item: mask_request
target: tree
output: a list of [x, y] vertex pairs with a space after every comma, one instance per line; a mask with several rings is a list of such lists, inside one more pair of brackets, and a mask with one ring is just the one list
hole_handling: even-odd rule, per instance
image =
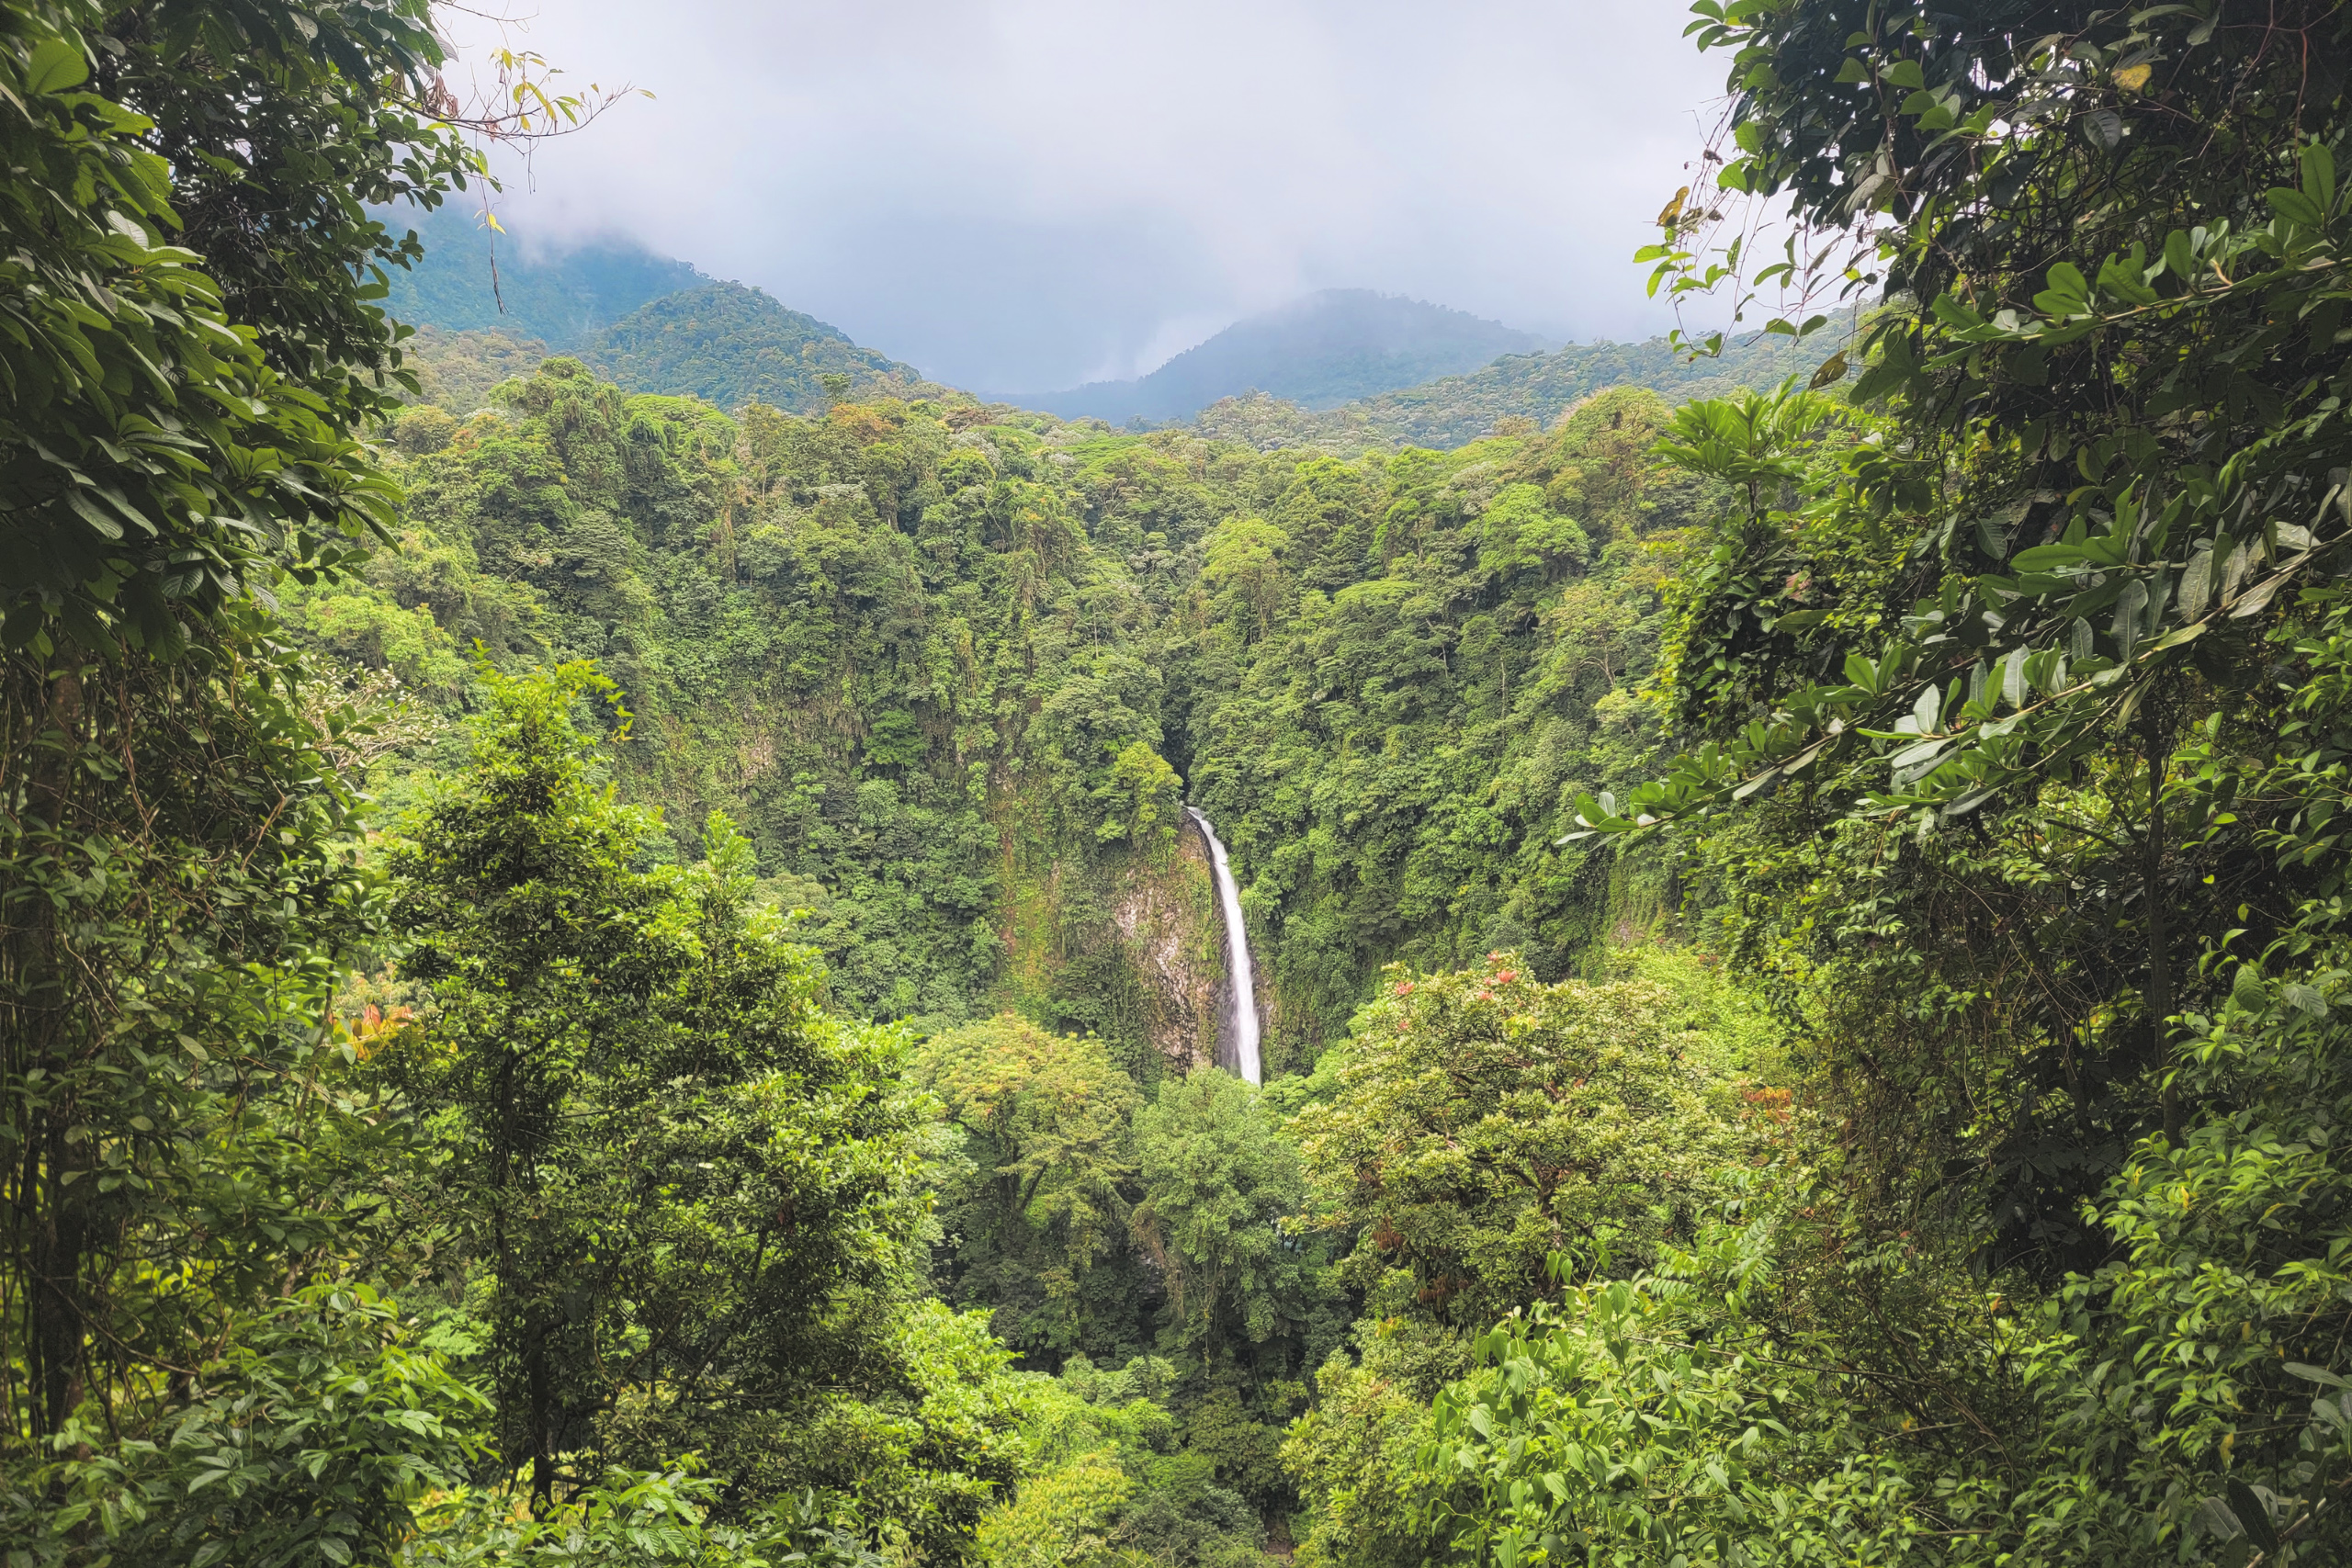
[[1339, 1094], [1301, 1111], [1295, 1123], [1313, 1198], [1313, 1223], [1357, 1237], [1348, 1272], [1384, 1312], [1408, 1311], [1448, 1323], [1480, 1324], [1544, 1294], [1548, 1258], [1567, 1249], [1584, 1270], [1637, 1258], [1666, 1238], [1690, 1234], [1722, 1164], [1738, 1149], [1726, 1075], [1706, 1039], [1675, 1029], [1668, 993], [1644, 981], [1535, 983], [1514, 955], [1498, 953], [1476, 969], [1433, 976], [1390, 970], [1385, 995], [1362, 1015], [1337, 1068]]
[[[1702, 44], [1736, 51], [1736, 151], [1716, 181], [1724, 193], [1796, 194], [1807, 220], [1845, 239], [1855, 286], [1883, 280], [1899, 303], [1871, 326], [1856, 401], [1897, 396], [1910, 452], [1878, 442], [1856, 447], [1801, 516], [1898, 513], [1921, 531], [1886, 591], [1917, 595], [1896, 631], [1846, 656], [1841, 681], [1759, 694], [1736, 731], [1616, 807], [1585, 802], [1587, 822], [1614, 831], [1689, 817], [1781, 780], [1835, 774], [1858, 809], [1954, 820], [2115, 747], [2154, 756], [2180, 721], [2191, 679], [2235, 694], [2253, 689], [2248, 644], [2284, 587], [2319, 572], [2341, 533], [2337, 385], [2346, 368], [2334, 333], [2347, 283], [2334, 257], [2341, 214], [2331, 145], [2341, 85], [2306, 78], [2301, 48], [2341, 45], [2342, 8], [2316, 3], [2245, 21], [2198, 8], [2159, 17], [2065, 6], [2018, 17], [1990, 7], [1904, 17], [1836, 6], [1702, 7]], [[1692, 253], [1673, 248], [1705, 221], [1701, 203], [1677, 198], [1658, 265], [1681, 287], [1705, 286]], [[1784, 637], [1823, 626], [1825, 612], [1770, 604], [1780, 591], [1760, 578], [1761, 619]], [[2161, 921], [2149, 926], [2151, 1004], [2165, 1003], [2166, 946]], [[1778, 548], [1801, 514], [1785, 513], [1746, 548]], [[1838, 768], [1867, 742], [1884, 784]], [[1798, 659], [1833, 664], [1836, 643], [1802, 637]], [[1695, 690], [1719, 672], [1695, 663], [1678, 678]], [[2144, 852], [2163, 858], [2162, 826], [2151, 818]], [[1757, 613], [1727, 603], [1709, 618]]]
[[[5, 1035], [6, 1456], [19, 1472], [83, 1443], [131, 1465], [166, 1412], [251, 1371], [222, 1363], [231, 1330], [329, 1259], [357, 1206], [344, 1159], [383, 1132], [372, 1108], [331, 1092], [320, 1027], [338, 957], [371, 921], [345, 850], [355, 805], [322, 750], [349, 713], [310, 718], [292, 698], [300, 660], [276, 637], [257, 595], [283, 573], [330, 570], [388, 517], [392, 491], [357, 440], [355, 385], [388, 363], [390, 337], [355, 276], [376, 254], [373, 224], [300, 223], [305, 312], [283, 333], [241, 315], [265, 285], [230, 247], [206, 256], [170, 242], [208, 145], [191, 123], [280, 118], [341, 126], [337, 170], [296, 159], [252, 219], [347, 210], [401, 187], [429, 196], [452, 176], [457, 142], [390, 102], [423, 91], [438, 54], [418, 5], [346, 7], [321, 22], [274, 5], [115, 13], [71, 4], [17, 6], [0, 23], [7, 330], [0, 334], [0, 500], [8, 519], [0, 560], [0, 773], [12, 781], [5, 820], [0, 987]], [[69, 1510], [42, 1516], [62, 1551], [93, 1534]]]
[[[593, 784], [571, 705], [612, 689], [584, 666], [567, 666], [552, 680], [499, 682], [467, 776], [445, 783], [390, 859], [394, 918], [412, 941], [404, 972], [429, 987], [436, 1007], [413, 1055], [419, 1094], [453, 1109], [462, 1131], [452, 1198], [485, 1248], [504, 1460], [531, 1468], [533, 1490], [543, 1504], [552, 1496], [560, 1454], [593, 1446], [592, 1420], [613, 1393], [595, 1374], [609, 1314], [627, 1311], [619, 1283], [637, 1249], [608, 1231], [634, 1143], [597, 1089], [616, 1079], [628, 1105], [670, 1044], [655, 1001], [691, 969], [693, 957], [675, 877], [633, 872], [629, 863], [651, 822]], [[619, 1172], [595, 1158], [619, 1155]]]
[[1140, 1100], [1136, 1089], [1097, 1037], [1053, 1037], [1019, 1016], [1008, 1015], [933, 1036], [916, 1055], [915, 1078], [943, 1101], [948, 1117], [962, 1132], [973, 1167], [971, 1196], [953, 1213], [964, 1231], [952, 1254], [956, 1269], [1017, 1270], [1022, 1281], [990, 1280], [997, 1300], [1022, 1300], [1025, 1320], [1001, 1319], [998, 1331], [1012, 1343], [1075, 1350], [1088, 1329], [1088, 1276], [1118, 1250], [1132, 1202], [1133, 1157], [1129, 1120]]
[[1108, 782], [1094, 793], [1102, 799], [1105, 817], [1095, 831], [1102, 841], [1121, 840], [1148, 852], [1164, 852], [1174, 841], [1182, 784], [1172, 769], [1146, 741], [1136, 740], [1120, 748], [1111, 761]]
[[1139, 1194], [1129, 1221], [1136, 1243], [1165, 1280], [1167, 1301], [1159, 1340], [1184, 1374], [1183, 1434], [1189, 1455], [1210, 1466], [1216, 1483], [1270, 1510], [1293, 1501], [1277, 1460], [1280, 1430], [1305, 1397], [1304, 1376], [1338, 1341], [1344, 1314], [1325, 1238], [1296, 1234], [1296, 1216], [1306, 1197], [1296, 1145], [1258, 1089], [1232, 1074], [1204, 1067], [1161, 1083], [1134, 1118]]
[[1035, 1473], [982, 1522], [978, 1539], [987, 1561], [1012, 1568], [1139, 1568], [1148, 1563], [1177, 1568], [1225, 1564], [1249, 1568], [1263, 1562], [1261, 1520], [1241, 1498], [1216, 1483], [1204, 1457], [1169, 1450], [1175, 1424], [1158, 1398], [1173, 1380], [1174, 1368], [1155, 1359], [1139, 1358], [1116, 1372], [1100, 1370], [1083, 1357], [1072, 1357], [1056, 1380], [1035, 1378], [1029, 1437]]
[[[288, 7], [178, 7], [112, 18], [82, 5], [26, 7], [11, 15], [11, 166], [25, 171], [5, 192], [17, 326], [6, 351], [9, 506], [19, 546], [7, 556], [8, 646], [45, 657], [64, 639], [93, 652], [122, 638], [140, 650], [166, 655], [278, 570], [328, 569], [389, 517], [390, 489], [352, 437], [371, 403], [358, 389], [391, 364], [390, 332], [352, 276], [390, 248], [358, 203], [412, 193], [432, 199], [458, 175], [458, 143], [389, 101], [426, 81], [440, 57], [419, 3], [347, 7], [306, 39]], [[229, 243], [229, 202], [210, 194], [235, 183], [237, 229], [301, 249], [298, 266]], [[334, 168], [280, 146], [261, 126], [310, 132]], [[173, 202], [192, 197], [204, 254], [166, 243], [187, 221]], [[277, 306], [247, 338], [231, 329], [266, 291]], [[239, 182], [240, 153], [269, 167]], [[333, 139], [316, 134], [328, 122], [350, 125]]]
[[464, 1472], [479, 1455], [482, 1398], [437, 1351], [424, 1346], [368, 1285], [318, 1286], [228, 1326], [227, 1345], [148, 1444], [130, 1444], [54, 1466], [38, 1480], [56, 1485], [51, 1498], [15, 1489], [0, 1497], [10, 1540], [40, 1561], [76, 1560], [78, 1547], [101, 1561], [142, 1564], [243, 1562], [336, 1564], [389, 1561], [415, 1533], [431, 1493]]
[[372, 0], [316, 14], [274, 4], [108, 8], [70, 2], [14, 6], [0, 22], [6, 326], [0, 344], [0, 776], [11, 781], [0, 849], [6, 1252], [0, 1269], [11, 1542], [46, 1561], [342, 1562], [385, 1560], [412, 1531], [417, 1500], [478, 1453], [479, 1396], [347, 1270], [381, 1200], [371, 1173], [405, 1157], [411, 1118], [356, 1077], [331, 1026], [338, 969], [376, 931], [380, 911], [355, 862], [357, 802], [339, 771], [368, 749], [367, 717], [315, 689], [267, 613], [272, 587], [334, 576], [386, 528], [398, 495], [360, 438], [401, 383], [398, 335], [373, 301], [381, 266], [414, 259], [365, 209], [403, 198], [431, 205], [480, 163], [443, 117], [458, 112], [435, 73], [443, 57], [424, 0]]
[[[1446, 1397], [1424, 1466], [1431, 1522], [1476, 1556], [1688, 1554], [1698, 1560], [1933, 1562], [2323, 1562], [2344, 1550], [2341, 1307], [2323, 1298], [2344, 1250], [2334, 1122], [2346, 1100], [2334, 1021], [2342, 950], [2333, 863], [2345, 482], [2343, 297], [2346, 11], [2333, 5], [2160, 10], [1709, 4], [1694, 30], [1736, 61], [1717, 188], [1677, 194], [1650, 258], [1679, 291], [1736, 276], [1885, 292], [1855, 346], [1854, 411], [1784, 421], [1804, 394], [1689, 412], [1669, 455], [1704, 473], [1760, 479], [1718, 526], [1705, 589], [1686, 601], [1669, 678], [1682, 711], [1708, 738], [1654, 786], [1578, 803], [1587, 827], [1614, 836], [1705, 821], [1706, 876], [1726, 895], [1734, 951], [1776, 989], [1813, 1058], [1788, 1122], [1789, 1149], [1696, 1244], [1662, 1251], [1648, 1276], [1581, 1286], [1539, 1324], [1506, 1325], [1482, 1347], [1489, 1364]], [[1803, 232], [1779, 261], [1706, 246], [1706, 227], [1747, 196], [1792, 199]]]
[[1273, 1338], [1303, 1341], [1327, 1282], [1319, 1277], [1324, 1259], [1284, 1230], [1306, 1198], [1296, 1147], [1253, 1087], [1229, 1073], [1203, 1069], [1159, 1084], [1150, 1103], [1136, 1110], [1133, 1125], [1140, 1196], [1128, 1219], [1135, 1237], [1168, 1278], [1170, 1345], [1199, 1354], [1213, 1344], [1262, 1346]]
[[[701, 1449], [756, 1503], [755, 1454], [873, 1360], [888, 1359], [906, 1249], [917, 1225], [915, 1106], [893, 1086], [904, 1044], [895, 1032], [843, 1027], [819, 1011], [808, 959], [773, 913], [750, 903], [749, 847], [721, 815], [707, 826], [707, 860], [690, 870], [634, 868], [654, 819], [594, 782], [593, 748], [571, 716], [575, 706], [611, 700], [611, 682], [574, 664], [544, 678], [484, 676], [489, 704], [468, 771], [437, 785], [390, 856], [394, 916], [412, 942], [403, 970], [427, 987], [434, 1005], [390, 1065], [421, 1102], [445, 1107], [449, 1158], [423, 1219], [447, 1214], [473, 1247], [470, 1283], [482, 1293], [506, 1464], [528, 1469], [538, 1505], [594, 1477], [561, 1477], [566, 1454], [594, 1453], [641, 1462]], [[798, 1478], [767, 1477], [772, 1496]]]

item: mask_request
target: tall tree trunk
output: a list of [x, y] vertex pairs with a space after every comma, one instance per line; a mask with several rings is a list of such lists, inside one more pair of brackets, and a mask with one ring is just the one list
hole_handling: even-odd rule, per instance
[[2163, 794], [2166, 760], [2154, 701], [2149, 700], [2142, 709], [2144, 759], [2148, 773], [2149, 816], [2143, 840], [2143, 897], [2146, 921], [2149, 974], [2144, 1000], [2154, 1063], [2163, 1078], [2161, 1099], [2164, 1130], [2167, 1140], [2177, 1146], [2181, 1140], [2183, 1119], [2168, 1041], [2168, 1019], [2172, 1012], [2167, 922], [2161, 878], [2165, 841]]
[[40, 1169], [28, 1170], [27, 1190], [36, 1194], [37, 1210], [28, 1217], [26, 1303], [32, 1376], [36, 1382], [32, 1435], [37, 1442], [62, 1431], [78, 1398], [85, 1348], [82, 1279], [86, 1240], [79, 1204], [65, 1181], [75, 1171], [75, 1152], [67, 1143], [65, 1127], [52, 1121], [40, 1139]]

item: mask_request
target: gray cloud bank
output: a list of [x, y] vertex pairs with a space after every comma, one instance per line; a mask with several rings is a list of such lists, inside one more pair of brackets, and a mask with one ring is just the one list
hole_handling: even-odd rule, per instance
[[[1723, 72], [1683, 41], [1680, 3], [1336, 4], [1322, 0], [1198, 0], [1180, 6], [1046, 0], [548, 1], [507, 42], [543, 52], [578, 83], [630, 81], [658, 96], [626, 103], [587, 131], [540, 146], [526, 175], [509, 167], [503, 213], [526, 235], [627, 235], [717, 275], [750, 282], [943, 380], [984, 389], [1032, 389], [1135, 376], [1244, 315], [1321, 288], [1364, 288], [1413, 296], [1565, 338], [1645, 335], [1669, 321], [1628, 259], [1694, 151]], [[492, 37], [482, 23], [455, 15], [451, 28], [470, 51]]]

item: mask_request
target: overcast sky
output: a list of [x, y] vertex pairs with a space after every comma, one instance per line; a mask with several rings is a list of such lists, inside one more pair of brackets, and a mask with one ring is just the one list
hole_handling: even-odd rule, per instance
[[[511, 177], [503, 211], [521, 238], [617, 233], [752, 285], [943, 380], [985, 390], [1041, 390], [1144, 371], [1243, 315], [1320, 288], [1360, 287], [1414, 296], [1566, 338], [1644, 336], [1668, 324], [1629, 258], [1695, 155], [1724, 75], [1682, 39], [1683, 0], [1452, 0], [1408, 5], [1369, 0], [519, 0], [508, 42], [546, 54], [575, 83], [628, 81], [657, 96], [626, 103], [587, 131], [539, 148], [528, 182]], [[489, 34], [461, 15], [448, 19], [470, 53]]]

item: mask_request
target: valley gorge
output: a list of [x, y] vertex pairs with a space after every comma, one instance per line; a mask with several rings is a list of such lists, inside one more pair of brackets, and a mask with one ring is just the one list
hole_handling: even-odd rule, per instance
[[[1555, 847], [1575, 793], [1627, 780], [1645, 751], [1644, 722], [1623, 697], [1656, 646], [1661, 544], [1705, 500], [1646, 455], [1666, 407], [1636, 389], [1607, 394], [1547, 434], [1499, 437], [1451, 453], [1357, 460], [1223, 446], [1174, 433], [1137, 436], [946, 402], [842, 403], [811, 419], [753, 407], [732, 420], [692, 400], [628, 396], [557, 358], [465, 418], [419, 404], [398, 423], [410, 524], [357, 582], [289, 598], [288, 616], [328, 658], [394, 674], [419, 710], [450, 703], [477, 657], [503, 668], [594, 658], [634, 717], [613, 763], [629, 795], [660, 807], [682, 853], [711, 809], [725, 809], [753, 844], [763, 886], [825, 955], [831, 996], [851, 1010], [942, 1027], [1010, 1005], [1053, 1027], [1097, 1030], [1147, 1082], [1164, 1062], [1238, 1061], [1222, 917], [1184, 796], [1216, 823], [1251, 894], [1265, 1071], [1298, 1070], [1343, 1026], [1383, 962], [1447, 963], [1511, 946], [1548, 976], [1578, 973], [1611, 929], [1662, 913], [1649, 871]], [[1476, 800], [1472, 820], [1414, 803]]]
[[[2352, 6], [2336, 0], [2117, 8], [1695, 0], [1687, 29], [1637, 9], [1312, 17], [1169, 11], [1153, 53], [1081, 7], [992, 54], [989, 6], [922, 39], [893, 17], [599, 13], [647, 63], [700, 62], [687, 115], [460, 33], [498, 19], [430, 0], [15, 1], [0, 13], [0, 1553], [16, 1568], [2320, 1568], [2352, 1548]], [[1551, 282], [1674, 337], [1566, 346], [1402, 297], [1341, 290], [1236, 323], [1153, 374], [1042, 411], [973, 397], [766, 295], [590, 226], [648, 170], [668, 197], [720, 190], [724, 230], [662, 229], [775, 270], [812, 254], [889, 308], [843, 319], [1075, 377], [1085, 344], [1192, 339], [1182, 221], [1090, 281], [1088, 207], [1148, 226], [1190, 192], [1270, 258], [1252, 299], [1329, 267], [1552, 268], [1551, 233], [1630, 255]], [[532, 180], [569, 171], [582, 244], [510, 245], [492, 199], [518, 153]], [[1723, 73], [1719, 120], [1661, 153], [1644, 126], [1686, 100], [1650, 44]]]

